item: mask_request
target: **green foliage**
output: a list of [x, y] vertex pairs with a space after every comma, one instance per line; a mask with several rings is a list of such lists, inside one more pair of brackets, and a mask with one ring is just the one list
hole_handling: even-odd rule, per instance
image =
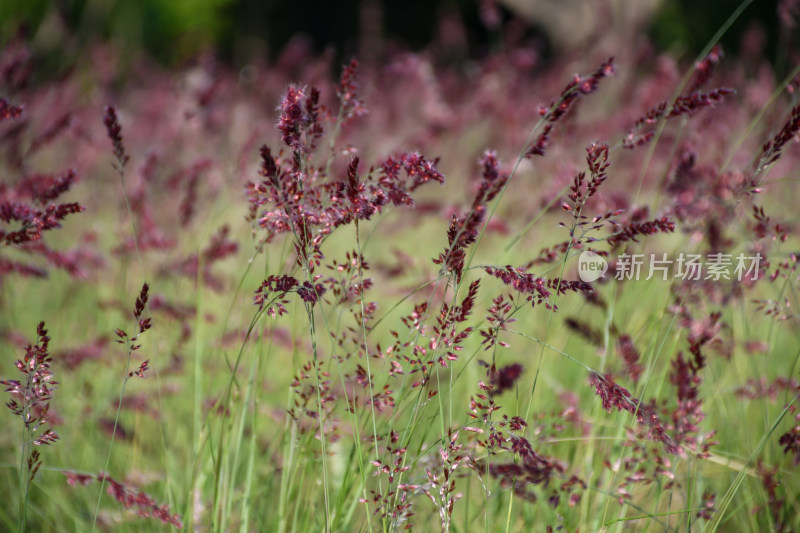
[[219, 47], [224, 36], [231, 35], [234, 23], [232, 9], [236, 0], [76, 0], [65, 2], [54, 2], [50, 0], [16, 1], [0, 2], [0, 42], [5, 42], [14, 37], [21, 26], [28, 28], [28, 33], [40, 43], [39, 51], [48, 54], [65, 53], [64, 46], [81, 47], [101, 41], [108, 41], [129, 56], [144, 52], [168, 64], [184, 61], [206, 50]]

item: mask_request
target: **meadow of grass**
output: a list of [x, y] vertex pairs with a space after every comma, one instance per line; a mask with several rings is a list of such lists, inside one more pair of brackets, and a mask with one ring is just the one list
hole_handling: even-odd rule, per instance
[[[589, 52], [544, 60], [515, 42], [469, 65], [444, 62], [433, 52], [391, 55], [384, 63], [335, 65], [294, 41], [274, 63], [254, 64], [236, 72], [206, 56], [175, 73], [140, 59], [123, 71], [113, 49], [99, 47], [65, 77], [39, 82], [25, 41], [7, 42], [0, 57], [0, 373], [8, 404], [0, 437], [0, 529], [10, 531], [144, 531], [180, 528], [199, 531], [800, 531], [800, 453], [797, 217], [798, 70], [780, 74], [761, 55], [756, 37], [732, 60], [713, 41], [696, 60], [655, 53], [640, 36], [598, 38]], [[577, 262], [589, 250], [611, 265], [602, 279], [582, 282]], [[637, 253], [645, 259], [640, 276], [616, 276]], [[652, 255], [672, 261], [667, 271], [648, 276]], [[761, 258], [756, 270], [736, 271], [738, 257]], [[701, 258], [699, 275], [685, 275], [689, 254]]]

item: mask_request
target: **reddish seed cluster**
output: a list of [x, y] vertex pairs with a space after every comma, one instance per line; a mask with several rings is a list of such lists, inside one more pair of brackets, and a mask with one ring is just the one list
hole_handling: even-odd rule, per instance
[[[470, 398], [468, 416], [482, 425], [484, 427], [474, 427], [468, 426], [463, 429], [477, 434], [476, 445], [486, 450], [490, 456], [505, 448], [506, 439], [503, 433], [508, 425], [507, 421], [497, 422], [493, 421], [493, 414], [501, 408], [495, 401], [495, 386], [489, 378], [489, 383], [482, 381], [478, 383], [479, 392]], [[487, 367], [487, 376], [491, 377], [496, 371], [495, 366], [480, 362]], [[523, 420], [521, 425], [523, 428], [525, 424]]]
[[614, 249], [619, 248], [620, 245], [626, 242], [638, 242], [637, 237], [653, 235], [659, 233], [672, 233], [675, 229], [675, 223], [666, 216], [651, 221], [639, 222], [632, 222], [623, 226], [615, 233], [607, 239], [608, 244]]
[[735, 394], [740, 397], [752, 400], [760, 398], [767, 398], [771, 401], [776, 401], [779, 393], [788, 392], [800, 393], [800, 383], [795, 379], [790, 379], [782, 376], [776, 378], [770, 382], [765, 378], [756, 379], [751, 377], [746, 384], [736, 389]]
[[86, 209], [76, 203], [61, 204], [57, 206], [52, 204], [43, 209], [36, 208], [23, 204], [6, 203], [0, 204], [0, 221], [8, 224], [16, 222], [22, 226], [19, 230], [7, 232], [0, 229], [0, 241], [7, 245], [18, 245], [41, 240], [43, 232], [61, 227], [61, 221], [69, 215], [82, 212]]
[[459, 305], [455, 305], [451, 308], [447, 303], [443, 303], [435, 325], [433, 329], [434, 336], [430, 346], [432, 351], [441, 353], [436, 361], [443, 367], [447, 367], [449, 361], [454, 361], [458, 358], [457, 353], [463, 349], [462, 345], [473, 330], [472, 326], [461, 330], [457, 329], [459, 324], [467, 321], [472, 312], [479, 287], [481, 281], [477, 280], [470, 284], [466, 295]]
[[[495, 464], [490, 465], [489, 469], [490, 475], [498, 479], [501, 487], [510, 488], [516, 496], [530, 502], [535, 502], [537, 498], [536, 493], [530, 488], [537, 485], [545, 489], [553, 478], [563, 476], [565, 467], [558, 461], [535, 452], [530, 442], [523, 437], [512, 436], [510, 449], [521, 461]], [[558, 492], [554, 492], [548, 499], [551, 506], [557, 507], [560, 500], [560, 492], [571, 493], [574, 489], [584, 490], [587, 486], [578, 476], [572, 476], [561, 484]], [[570, 506], [575, 505], [579, 499], [579, 494], [573, 494], [570, 498]]]
[[700, 423], [706, 418], [702, 408], [703, 401], [699, 391], [702, 381], [701, 370], [707, 365], [704, 350], [716, 337], [721, 327], [721, 313], [713, 312], [705, 320], [695, 320], [689, 314], [685, 306], [681, 311], [680, 325], [689, 329], [688, 344], [692, 358], [685, 358], [683, 352], [679, 352], [672, 362], [672, 370], [669, 381], [675, 386], [677, 403], [671, 414], [675, 440], [681, 445], [696, 452], [701, 457], [707, 456], [712, 443], [711, 439], [715, 432], [701, 433]]
[[655, 136], [652, 131], [639, 132], [645, 126], [652, 126], [662, 119], [666, 120], [686, 115], [691, 115], [704, 108], [711, 107], [723, 101], [725, 97], [736, 93], [733, 89], [722, 87], [706, 92], [699, 92], [698, 88], [707, 82], [713, 70], [712, 64], [717, 60], [710, 59], [714, 53], [713, 50], [705, 62], [701, 63], [703, 69], [702, 74], [698, 74], [694, 83], [690, 86], [690, 90], [676, 98], [670, 106], [664, 101], [651, 108], [640, 118], [636, 122], [623, 139], [623, 147], [630, 149], [646, 144]]
[[587, 76], [582, 76], [576, 75], [573, 79], [564, 89], [561, 93], [559, 101], [555, 102], [551, 106], [549, 111], [544, 114], [545, 119], [550, 122], [556, 122], [565, 116], [581, 96], [587, 95], [596, 91], [601, 80], [615, 74], [614, 58], [612, 57], [602, 63], [597, 69]]
[[[498, 369], [493, 365], [483, 363], [487, 368], [488, 383], [482, 382], [478, 384], [482, 392], [470, 399], [469, 417], [480, 422], [483, 427], [466, 426], [464, 430], [478, 435], [475, 443], [491, 457], [502, 451], [510, 452], [516, 456], [516, 460], [497, 463], [473, 460], [467, 464], [479, 475], [488, 470], [489, 475], [497, 479], [501, 487], [509, 489], [517, 496], [531, 502], [536, 501], [538, 497], [532, 487], [546, 488], [554, 477], [563, 477], [565, 466], [555, 459], [549, 458], [534, 451], [531, 442], [520, 433], [525, 431], [527, 424], [521, 417], [511, 417], [504, 415], [500, 420], [493, 420], [493, 414], [501, 408], [494, 400], [504, 389], [511, 387], [514, 381], [520, 377], [523, 367], [517, 363]], [[558, 505], [562, 494], [569, 495], [569, 505], [574, 506], [580, 501], [580, 491], [586, 489], [586, 484], [576, 476], [571, 476], [560, 484], [547, 499], [554, 508]]]
[[707, 84], [724, 55], [722, 48], [719, 44], [715, 44], [705, 58], [704, 58], [695, 65], [695, 71], [691, 82], [685, 91], [686, 94], [694, 93]]
[[150, 495], [116, 480], [104, 472], [94, 475], [81, 474], [73, 471], [64, 471], [69, 486], [87, 486], [95, 481], [108, 484], [107, 493], [119, 502], [123, 504], [126, 509], [134, 509], [139, 517], [156, 519], [167, 525], [182, 529], [183, 523], [179, 515], [172, 514], [168, 504], [160, 504]]
[[427, 486], [419, 487], [439, 511], [440, 524], [443, 531], [448, 531], [455, 503], [463, 496], [456, 491], [456, 471], [462, 467], [462, 463], [469, 463], [469, 458], [462, 450], [465, 445], [458, 443], [459, 431], [448, 430], [446, 439], [447, 447], [439, 447], [439, 463], [438, 468], [426, 468]]
[[604, 336], [602, 332], [596, 328], [592, 327], [588, 322], [573, 317], [569, 317], [564, 322], [568, 329], [576, 333], [595, 347], [602, 347], [604, 343]]
[[[413, 203], [408, 193], [413, 192], [421, 186], [430, 182], [445, 183], [445, 177], [437, 170], [438, 158], [434, 160], [428, 160], [421, 154], [417, 152], [400, 154], [399, 158], [390, 156], [380, 165], [384, 175], [380, 180], [380, 184], [386, 187], [389, 200], [395, 205], [412, 205]], [[410, 180], [408, 185], [399, 188], [391, 184], [399, 182], [401, 169], [403, 169]]]
[[[150, 317], [145, 317], [144, 315], [149, 297], [149, 285], [144, 283], [134, 306], [134, 318], [137, 323], [137, 334], [131, 337], [125, 331], [119, 328], [114, 331], [118, 339], [115, 341], [120, 344], [126, 344], [131, 353], [141, 348], [141, 344], [136, 344], [140, 335], [152, 327], [152, 322]], [[127, 376], [129, 378], [136, 375], [143, 378], [149, 367], [149, 359], [141, 364], [137, 370], [130, 371]]]
[[367, 113], [367, 109], [360, 97], [360, 88], [356, 79], [356, 74], [358, 67], [358, 60], [352, 59], [350, 63], [343, 69], [337, 93], [340, 102], [342, 121], [355, 117], [361, 116]]
[[26, 31], [21, 28], [15, 37], [4, 43], [4, 49], [0, 58], [0, 80], [12, 92], [17, 92], [23, 89], [30, 83], [33, 70], [32, 54], [27, 43], [27, 38]]
[[304, 282], [297, 288], [297, 292], [303, 301], [313, 306], [325, 292], [326, 290], [322, 284], [313, 284], [308, 281]]
[[712, 493], [708, 491], [703, 492], [702, 500], [703, 504], [702, 509], [698, 510], [696, 516], [700, 519], [706, 520], [710, 520], [712, 516], [716, 511], [715, 502], [716, 498], [716, 494]]
[[538, 265], [554, 263], [560, 257], [569, 250], [573, 243], [571, 240], [562, 242], [553, 246], [544, 248], [540, 251], [539, 255], [527, 263], [523, 268], [527, 269]]
[[[321, 177], [328, 177], [325, 166], [314, 166], [312, 157], [323, 132], [318, 111], [319, 92], [312, 88], [309, 96], [296, 86], [290, 86], [281, 104], [281, 117], [278, 127], [292, 153], [287, 161], [275, 158], [267, 146], [261, 148], [262, 164], [260, 174], [266, 179], [259, 184], [249, 183], [247, 188], [250, 205], [250, 219], [267, 231], [267, 241], [275, 234], [291, 232], [295, 237], [294, 244], [298, 265], [312, 273], [320, 263], [323, 256], [320, 248], [323, 240], [338, 227], [360, 220], [367, 220], [386, 205], [414, 205], [410, 193], [432, 180], [443, 184], [445, 178], [436, 168], [436, 160], [432, 161], [417, 153], [405, 153], [384, 160], [377, 171], [371, 168], [364, 177], [358, 172], [359, 158], [352, 158], [343, 181], [330, 180], [318, 184]], [[348, 93], [352, 100], [355, 95]]]
[[570, 187], [570, 194], [567, 196], [573, 205], [563, 204], [562, 206], [563, 210], [579, 212], [580, 205], [582, 204], [583, 184], [586, 175], [585, 172], [579, 172], [575, 177]]
[[766, 165], [772, 164], [780, 158], [783, 148], [791, 141], [795, 139], [800, 129], [800, 104], [792, 109], [790, 117], [785, 123], [779, 132], [770, 140], [765, 143], [762, 149], [761, 164]]
[[270, 275], [255, 292], [254, 303], [258, 306], [261, 311], [266, 305], [268, 314], [273, 317], [276, 316], [281, 316], [287, 312], [284, 305], [289, 302], [284, 299], [287, 293], [293, 290], [300, 283], [294, 277], [286, 275], [280, 276]]
[[149, 284], [144, 283], [139, 295], [136, 300], [134, 308], [134, 316], [137, 320], [139, 324], [139, 332], [141, 333], [150, 328], [150, 318], [142, 319], [142, 318], [149, 296]]
[[789, 232], [785, 224], [778, 222], [773, 224], [770, 217], [766, 215], [763, 207], [753, 205], [753, 215], [757, 223], [752, 229], [757, 239], [770, 238], [784, 243], [788, 238]]
[[[44, 232], [61, 227], [61, 222], [69, 215], [82, 212], [86, 208], [76, 203], [66, 203], [58, 204], [52, 203], [71, 188], [77, 176], [74, 168], [57, 177], [43, 176], [34, 176], [20, 181], [13, 187], [0, 187], [0, 221], [7, 224], [17, 223], [20, 229], [9, 231], [0, 227], [0, 243], [17, 246], [40, 242]], [[46, 255], [50, 250], [44, 246], [40, 251]], [[25, 197], [30, 198], [31, 204], [24, 201]]]
[[112, 142], [113, 148], [113, 152], [117, 160], [116, 165], [117, 171], [121, 173], [130, 159], [125, 150], [121, 133], [121, 126], [119, 123], [115, 107], [108, 105], [105, 109], [104, 123], [106, 127], [108, 136]]
[[519, 293], [525, 296], [528, 301], [535, 305], [545, 303], [546, 309], [557, 310], [557, 306], [547, 302], [553, 291], [560, 295], [569, 292], [590, 292], [594, 290], [591, 285], [582, 281], [572, 281], [560, 279], [547, 279], [538, 277], [519, 268], [508, 265], [504, 268], [484, 267], [485, 272], [499, 279]]
[[666, 115], [666, 118], [671, 118], [693, 113], [705, 107], [712, 106], [722, 101], [725, 96], [735, 94], [734, 89], [724, 88], [719, 88], [705, 93], [692, 93], [688, 95], [678, 97], [674, 102], [670, 110]]
[[631, 394], [624, 388], [616, 384], [613, 379], [609, 374], [602, 376], [593, 372], [590, 376], [590, 384], [595, 388], [597, 395], [601, 398], [603, 408], [610, 413], [614, 407], [618, 410], [625, 410], [631, 413], [635, 413], [638, 406], [638, 402], [631, 398]]
[[573, 205], [565, 205], [564, 209], [572, 212], [577, 221], [581, 216], [581, 210], [588, 199], [595, 195], [598, 189], [607, 178], [607, 171], [610, 165], [608, 160], [609, 152], [609, 148], [607, 144], [601, 144], [596, 142], [586, 148], [587, 154], [587, 162], [591, 176], [589, 181], [584, 190], [584, 182], [586, 175], [583, 171], [576, 175], [570, 188], [571, 193], [567, 196]]
[[617, 349], [625, 364], [629, 376], [630, 376], [634, 383], [637, 383], [641, 375], [645, 370], [643, 366], [639, 363], [640, 355], [629, 335], [623, 334], [618, 338], [617, 345]]
[[624, 410], [635, 415], [639, 424], [647, 428], [651, 439], [662, 443], [668, 453], [676, 454], [680, 452], [680, 447], [667, 433], [658, 416], [652, 408], [643, 405], [641, 401], [633, 397], [629, 391], [616, 383], [610, 374], [601, 375], [592, 371], [590, 375], [590, 384], [601, 399], [603, 408], [610, 412], [615, 408], [619, 411]]
[[[314, 166], [313, 156], [323, 132], [319, 107], [319, 91], [312, 87], [309, 92], [294, 85], [289, 87], [279, 107], [281, 114], [278, 126], [284, 142], [292, 152], [287, 161], [279, 154], [277, 159], [266, 145], [261, 150], [261, 176], [265, 178], [261, 183], [248, 185], [251, 221], [267, 231], [266, 242], [278, 233], [292, 233], [298, 266], [312, 275], [324, 257], [321, 248], [323, 241], [338, 227], [370, 218], [386, 205], [414, 205], [410, 193], [432, 181], [443, 183], [445, 178], [436, 168], [436, 163], [415, 152], [388, 157], [379, 166], [379, 171], [372, 168], [364, 175], [359, 172], [359, 157], [352, 157], [347, 167], [344, 180], [320, 180], [327, 177], [327, 165]], [[320, 276], [301, 283], [291, 276], [270, 276], [256, 291], [254, 302], [261, 310], [266, 306], [270, 315], [286, 313], [284, 296], [290, 291], [296, 292], [304, 302], [313, 306], [326, 291], [325, 285], [332, 286], [337, 282], [329, 279], [318, 283]], [[340, 118], [347, 118], [363, 111], [358, 99], [355, 77], [356, 63], [351, 63], [343, 73], [339, 91], [340, 103]]]
[[521, 270], [508, 264], [505, 268], [499, 269], [491, 267], [486, 267], [485, 270], [488, 274], [497, 278], [507, 285], [511, 286], [514, 290], [522, 294], [531, 295], [535, 302], [540, 304], [545, 300], [550, 297], [551, 293], [547, 289], [547, 280]]
[[[777, 475], [778, 465], [771, 468], [759, 461], [756, 466], [756, 470], [761, 480], [766, 496], [767, 509], [770, 513], [773, 526], [772, 530], [783, 533], [789, 533], [791, 529], [786, 521], [785, 510], [786, 503], [785, 498], [781, 495], [780, 484]], [[755, 507], [754, 512], [762, 511], [761, 507]]]
[[[26, 431], [26, 437], [34, 447], [53, 444], [60, 437], [54, 430], [42, 428], [49, 422], [48, 413], [53, 393], [58, 383], [54, 380], [50, 367], [53, 360], [48, 350], [50, 338], [47, 334], [44, 322], [40, 322], [37, 328], [37, 344], [28, 345], [24, 358], [15, 362], [15, 366], [25, 377], [21, 380], [2, 380], [0, 383], [11, 398], [6, 404], [13, 414], [21, 418]], [[27, 459], [27, 472], [28, 482], [32, 481], [42, 464], [39, 450], [30, 449]]]
[[[293, 406], [288, 410], [288, 414], [300, 424], [299, 428], [302, 433], [310, 431], [320, 438], [324, 437], [333, 442], [339, 439], [336, 420], [333, 415], [337, 400], [337, 395], [331, 388], [330, 374], [321, 369], [322, 362], [311, 362], [306, 363], [296, 375], [290, 385], [293, 391]], [[357, 400], [353, 400], [354, 405]]]
[[414, 515], [411, 500], [413, 493], [420, 488], [417, 484], [400, 483], [399, 478], [410, 468], [406, 460], [408, 449], [399, 443], [400, 436], [395, 431], [391, 429], [386, 444], [386, 460], [373, 460], [372, 464], [375, 469], [375, 476], [386, 476], [389, 486], [383, 493], [370, 489], [371, 499], [360, 498], [359, 502], [368, 503], [374, 507], [373, 513], [383, 518], [390, 518], [393, 523], [401, 526], [407, 530], [413, 527], [411, 519]]
[[305, 89], [295, 85], [290, 85], [279, 105], [280, 117], [277, 127], [282, 134], [282, 140], [294, 153], [311, 152], [316, 148], [317, 143], [323, 132], [319, 119], [319, 100], [320, 94], [318, 90], [312, 87], [307, 95]]
[[591, 174], [591, 178], [587, 187], [587, 199], [592, 197], [596, 193], [598, 189], [607, 178], [607, 172], [610, 165], [609, 159], [609, 145], [596, 142], [586, 148], [587, 154], [587, 162]]
[[493, 300], [492, 305], [488, 311], [488, 315], [486, 319], [489, 324], [488, 328], [480, 330], [480, 334], [483, 338], [482, 343], [486, 351], [495, 346], [508, 347], [508, 343], [499, 340], [499, 335], [501, 331], [505, 331], [509, 325], [517, 320], [511, 317], [513, 304], [513, 300], [509, 297], [501, 295]]
[[502, 191], [509, 179], [509, 175], [500, 171], [500, 165], [495, 152], [486, 151], [480, 161], [483, 171], [479, 187], [470, 209], [467, 213], [462, 216], [453, 215], [448, 231], [448, 247], [433, 262], [442, 266], [442, 272], [452, 273], [455, 277], [457, 283], [461, 282], [467, 247], [475, 242], [485, 218], [488, 204]]
[[510, 390], [521, 376], [523, 371], [523, 366], [518, 363], [514, 363], [500, 368], [495, 371], [493, 366], [490, 370], [489, 375], [490, 382], [493, 387], [493, 393], [498, 395], [507, 390]]
[[549, 142], [549, 136], [553, 129], [553, 125], [565, 116], [581, 97], [596, 91], [601, 80], [615, 74], [614, 57], [605, 61], [591, 74], [582, 77], [577, 75], [563, 90], [558, 101], [552, 103], [548, 109], [542, 109], [540, 113], [546, 122], [543, 130], [527, 151], [526, 157], [539, 156], [545, 155]]
[[336, 277], [332, 276], [321, 279], [323, 284], [338, 304], [348, 303], [353, 298], [359, 298], [373, 286], [373, 279], [363, 277], [363, 273], [371, 268], [369, 264], [356, 250], [352, 252], [346, 252], [344, 261], [340, 262], [333, 260], [331, 264], [327, 265], [328, 269], [334, 272]]
[[790, 453], [794, 455], [794, 463], [796, 467], [800, 462], [800, 414], [795, 415], [795, 424], [791, 429], [779, 437], [779, 444], [784, 447], [784, 453], [789, 454]]
[[482, 208], [467, 220], [456, 215], [452, 216], [447, 232], [448, 240], [448, 246], [446, 250], [433, 260], [434, 264], [438, 264], [442, 265], [441, 273], [452, 273], [455, 277], [457, 283], [461, 281], [466, 255], [466, 248], [475, 242], [478, 234], [478, 225], [483, 218], [486, 210]]
[[286, 275], [282, 276], [271, 276], [263, 281], [260, 287], [255, 291], [254, 302], [262, 310], [266, 304], [268, 314], [274, 317], [277, 311], [277, 316], [281, 316], [287, 312], [284, 304], [289, 303], [284, 298], [288, 292], [297, 292], [302, 300], [312, 305], [316, 303], [321, 296], [327, 291], [321, 283], [313, 284], [307, 281], [301, 283], [291, 276]]

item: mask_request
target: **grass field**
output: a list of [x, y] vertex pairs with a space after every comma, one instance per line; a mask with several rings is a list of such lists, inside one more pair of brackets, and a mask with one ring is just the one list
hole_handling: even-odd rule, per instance
[[[511, 46], [464, 67], [439, 61], [433, 53], [399, 54], [380, 64], [333, 65], [329, 56], [295, 55], [235, 72], [207, 58], [172, 72], [142, 60], [122, 72], [110, 49], [100, 49], [67, 77], [42, 82], [24, 77], [30, 58], [22, 41], [5, 45], [0, 71], [0, 372], [8, 403], [0, 436], [0, 529], [10, 531], [359, 531], [800, 531], [800, 454], [797, 214], [800, 115], [798, 70], [780, 74], [763, 57], [727, 58], [713, 41], [699, 58], [677, 58], [607, 37], [586, 54], [541, 60]], [[608, 266], [604, 277], [593, 277], [584, 260]]]

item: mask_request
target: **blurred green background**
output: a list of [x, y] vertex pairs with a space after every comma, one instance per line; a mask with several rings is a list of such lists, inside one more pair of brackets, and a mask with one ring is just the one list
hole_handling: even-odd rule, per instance
[[[218, 58], [235, 66], [243, 65], [257, 57], [275, 57], [295, 35], [305, 34], [312, 49], [319, 52], [330, 46], [341, 56], [359, 54], [359, 44], [368, 34], [395, 48], [421, 49], [429, 45], [442, 30], [442, 20], [447, 17], [461, 21], [469, 56], [478, 56], [493, 47], [493, 31], [485, 25], [487, 6], [494, 6], [505, 23], [519, 15], [519, 9], [504, 7], [512, 0], [504, 0], [501, 5], [479, 0], [420, 0], [397, 2], [386, 0], [357, 0], [288, 2], [273, 0], [5, 0], [0, 3], [0, 40], [4, 44], [22, 31], [33, 41], [35, 53], [48, 59], [46, 73], [58, 75], [58, 70], [66, 68], [91, 44], [110, 41], [126, 57], [143, 52], [166, 65], [178, 64], [211, 49]], [[655, 46], [662, 50], [671, 49], [681, 53], [696, 54], [741, 2], [734, 0], [654, 0], [655, 11], [643, 22]], [[790, 61], [780, 53], [789, 37], [779, 23], [778, 8], [780, 0], [755, 0], [722, 40], [727, 53], [736, 53], [748, 28], [759, 27], [768, 58], [782, 62]], [[538, 38], [546, 55], [552, 53], [552, 36], [548, 36], [547, 22], [529, 20], [525, 31]], [[617, 10], [624, 10], [640, 0], [607, 0]], [[573, 8], [581, 2], [563, 1], [547, 6], [548, 10]], [[532, 4], [545, 4], [547, 0], [518, 0]]]

